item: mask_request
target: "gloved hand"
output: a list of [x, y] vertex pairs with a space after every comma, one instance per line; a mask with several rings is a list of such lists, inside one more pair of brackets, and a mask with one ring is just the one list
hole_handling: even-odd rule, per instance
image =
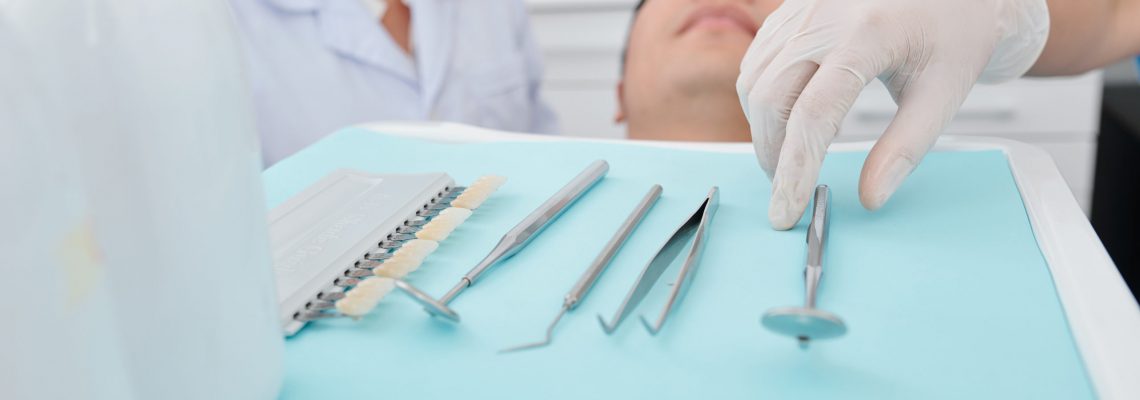
[[881, 207], [919, 162], [960, 107], [970, 89], [978, 81], [998, 82], [1022, 76], [1034, 63], [1044, 48], [1050, 26], [1046, 0], [786, 0], [764, 23], [743, 60], [737, 88], [744, 111], [751, 126], [753, 142], [760, 163], [773, 182], [769, 216], [773, 228], [784, 230], [793, 227], [806, 209], [827, 148], [857, 96], [873, 77], [884, 81], [899, 109], [895, 118], [872, 149], [862, 171], [859, 190], [861, 203], [871, 211]]

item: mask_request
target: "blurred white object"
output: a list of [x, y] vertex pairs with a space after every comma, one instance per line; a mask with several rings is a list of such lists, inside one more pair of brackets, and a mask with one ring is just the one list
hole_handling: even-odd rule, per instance
[[0, 82], [0, 171], [0, 244], [4, 323], [0, 341], [0, 399], [132, 399], [272, 398], [278, 393], [283, 367], [283, 342], [277, 324], [256, 132], [228, 7], [222, 0], [153, 1], [133, 0], [0, 0]]

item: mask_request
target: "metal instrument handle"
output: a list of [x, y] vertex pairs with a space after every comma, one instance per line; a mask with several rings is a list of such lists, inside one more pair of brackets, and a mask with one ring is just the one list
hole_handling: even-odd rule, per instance
[[601, 274], [632, 232], [659, 198], [663, 190], [661, 185], [655, 184], [650, 189], [599, 254], [585, 272], [566, 295], [564, 301], [564, 305], [568, 310], [575, 308], [580, 300], [584, 297], [597, 281]]
[[493, 257], [488, 257], [465, 276], [472, 285], [479, 276], [498, 261], [513, 256], [525, 246], [552, 221], [564, 212], [575, 201], [602, 178], [609, 171], [609, 164], [604, 160], [596, 160], [567, 184], [507, 233], [501, 245], [508, 241], [512, 242], [508, 248]]
[[805, 272], [805, 306], [810, 309], [815, 307], [817, 292], [823, 270], [823, 260], [829, 229], [830, 221], [829, 217], [830, 211], [830, 191], [827, 185], [818, 185], [815, 191], [813, 210], [807, 233], [807, 243], [808, 251]]

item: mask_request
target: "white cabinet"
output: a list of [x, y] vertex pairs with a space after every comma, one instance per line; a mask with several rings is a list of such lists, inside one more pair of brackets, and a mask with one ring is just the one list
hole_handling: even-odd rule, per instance
[[[624, 138], [624, 127], [612, 122], [617, 105], [615, 88], [620, 77], [620, 59], [636, 0], [527, 0], [533, 26], [545, 63], [544, 96], [559, 115], [562, 131], [567, 135], [612, 138]], [[994, 136], [1019, 140], [1040, 146], [1052, 155], [1086, 213], [1090, 205], [1096, 134], [1098, 127], [1103, 74], [1096, 72], [1072, 78], [1026, 79], [995, 86], [978, 85], [967, 99], [957, 117], [946, 130], [946, 134]], [[893, 116], [896, 108], [885, 88], [876, 81], [867, 87], [842, 126], [839, 141], [871, 140], [879, 136]]]

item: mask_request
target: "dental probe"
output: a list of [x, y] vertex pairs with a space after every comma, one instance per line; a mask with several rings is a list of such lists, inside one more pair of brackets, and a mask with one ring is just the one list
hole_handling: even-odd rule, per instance
[[543, 341], [520, 345], [500, 351], [502, 353], [534, 348], [543, 347], [551, 343], [553, 330], [567, 312], [575, 309], [581, 300], [585, 297], [633, 231], [659, 198], [662, 192], [662, 186], [654, 184], [644, 197], [595, 259], [589, 267], [565, 296], [561, 310], [555, 319], [548, 327]]
[[[487, 256], [472, 269], [439, 301], [446, 306], [461, 292], [475, 283], [478, 278], [496, 264], [514, 255], [524, 247], [539, 233], [567, 209], [570, 205], [598, 182], [609, 171], [609, 164], [603, 160], [597, 160], [592, 163], [560, 190], [508, 232], [503, 237]], [[429, 314], [433, 311], [428, 308]]]

